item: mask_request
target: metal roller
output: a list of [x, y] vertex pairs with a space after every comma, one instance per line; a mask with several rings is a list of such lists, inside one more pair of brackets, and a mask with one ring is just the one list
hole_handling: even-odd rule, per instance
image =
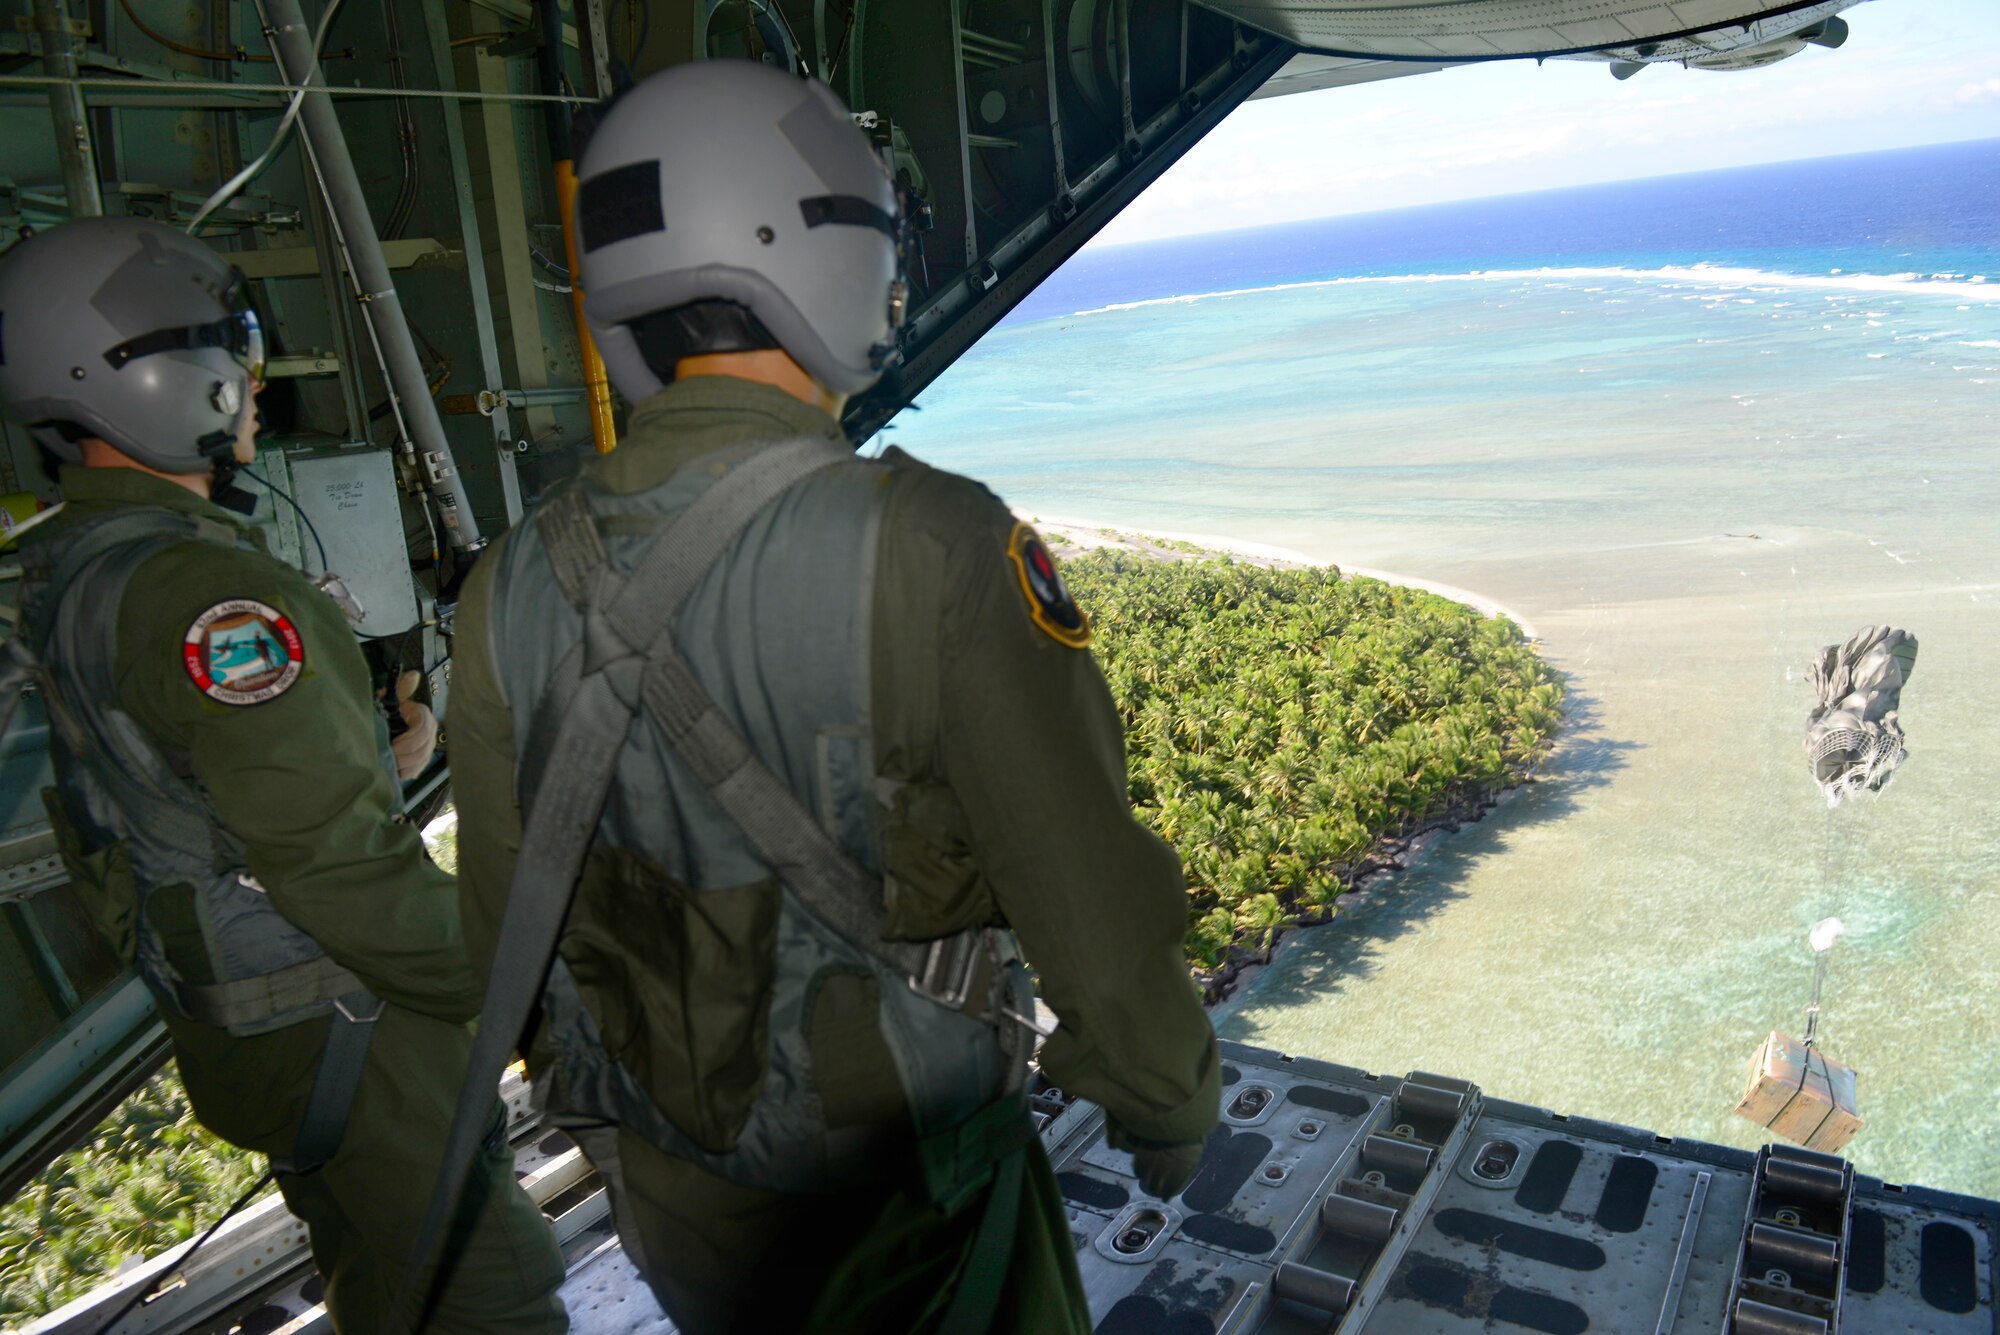
[[1419, 1177], [1428, 1171], [1434, 1157], [1433, 1148], [1410, 1140], [1379, 1134], [1370, 1134], [1364, 1142], [1360, 1161], [1365, 1169], [1378, 1170], [1384, 1173]]
[[1773, 1155], [1765, 1163], [1764, 1182], [1767, 1193], [1782, 1194], [1812, 1205], [1839, 1206], [1844, 1200], [1846, 1183], [1843, 1171], [1837, 1167], [1830, 1168], [1822, 1164]]
[[1456, 1121], [1463, 1113], [1470, 1100], [1469, 1089], [1420, 1082], [1414, 1077], [1405, 1081], [1396, 1094], [1395, 1101], [1398, 1117], [1404, 1119], [1412, 1117]]
[[1758, 1222], [1751, 1225], [1747, 1242], [1747, 1255], [1757, 1269], [1776, 1269], [1831, 1282], [1837, 1269], [1839, 1248], [1837, 1239], [1774, 1224]]
[[1345, 1312], [1352, 1302], [1356, 1287], [1355, 1280], [1297, 1263], [1286, 1262], [1279, 1265], [1273, 1279], [1273, 1291], [1277, 1296], [1339, 1316]]
[[1321, 1216], [1324, 1227], [1334, 1234], [1370, 1245], [1380, 1246], [1392, 1235], [1400, 1218], [1401, 1212], [1391, 1207], [1335, 1193], [1327, 1197], [1321, 1207]]
[[1828, 1335], [1829, 1325], [1824, 1319], [1762, 1303], [1750, 1298], [1742, 1298], [1737, 1301], [1729, 1335]]

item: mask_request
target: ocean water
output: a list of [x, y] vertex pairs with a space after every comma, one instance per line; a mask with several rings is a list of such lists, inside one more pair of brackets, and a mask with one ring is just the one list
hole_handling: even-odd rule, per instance
[[[1639, 182], [1084, 253], [930, 389], [886, 437], [939, 465], [974, 474], [1027, 512], [1266, 543], [1478, 590], [1530, 621], [1575, 693], [1569, 738], [1548, 775], [1348, 917], [1302, 937], [1247, 989], [1220, 1024], [1225, 1036], [1384, 1071], [1433, 1070], [1471, 1077], [1494, 1094], [1682, 1135], [1754, 1147], [1760, 1130], [1732, 1116], [1751, 1052], [1771, 1028], [1800, 1033], [1813, 970], [1806, 929], [1831, 914], [1850, 927], [1831, 959], [1823, 1031], [1829, 1052], [1859, 1069], [1864, 1128], [1848, 1151], [1862, 1172], [2000, 1196], [2000, 776], [2000, 141]], [[1801, 742], [1814, 652], [1875, 621], [1907, 627], [1922, 651], [1901, 705], [1910, 758], [1884, 794], [1830, 811], [1808, 776]]]

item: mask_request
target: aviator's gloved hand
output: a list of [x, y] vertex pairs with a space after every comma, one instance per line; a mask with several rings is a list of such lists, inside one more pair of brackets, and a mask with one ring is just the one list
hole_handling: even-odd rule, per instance
[[1205, 1150], [1205, 1142], [1166, 1143], [1148, 1140], [1129, 1133], [1114, 1119], [1107, 1118], [1107, 1143], [1114, 1149], [1129, 1151], [1133, 1156], [1134, 1172], [1144, 1190], [1154, 1198], [1164, 1201], [1180, 1193], [1194, 1177]]
[[427, 766], [438, 745], [439, 725], [434, 713], [425, 705], [410, 698], [421, 684], [421, 675], [413, 669], [401, 673], [397, 685], [398, 709], [405, 726], [391, 741], [399, 778], [406, 782], [419, 776]]

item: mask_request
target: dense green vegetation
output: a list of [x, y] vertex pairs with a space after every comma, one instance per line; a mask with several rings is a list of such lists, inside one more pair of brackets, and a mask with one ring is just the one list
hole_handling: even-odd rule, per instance
[[1124, 718], [1132, 799], [1138, 815], [1174, 847], [1185, 863], [1190, 895], [1189, 959], [1208, 970], [1248, 951], [1267, 954], [1278, 932], [1298, 921], [1319, 921], [1385, 842], [1473, 811], [1522, 778], [1546, 755], [1561, 717], [1563, 688], [1513, 624], [1429, 593], [1324, 569], [1273, 569], [1225, 560], [1175, 561], [1104, 548], [1067, 559], [1064, 576], [1095, 624], [1094, 645]]
[[100, 1283], [128, 1257], [154, 1254], [200, 1234], [265, 1173], [265, 1159], [216, 1139], [196, 1122], [171, 1064], [128, 1098], [84, 1146], [57, 1159], [0, 1211], [0, 1328], [12, 1328], [56, 1308]]
[[[57, 1159], [0, 1210], [0, 1332], [13, 1329], [91, 1290], [130, 1257], [156, 1254], [203, 1232], [265, 1172], [265, 1159], [212, 1136], [195, 1119], [172, 1063], [123, 1102], [83, 1146]], [[456, 821], [438, 827], [427, 841], [432, 858], [446, 871], [456, 870]]]
[[[1176, 560], [1199, 550], [1185, 543], [1118, 534], [1156, 554], [1101, 550], [1067, 559], [1065, 577], [1095, 622], [1095, 648], [1123, 713], [1134, 807], [1181, 855], [1189, 879], [1189, 959], [1204, 971], [1269, 950], [1279, 930], [1329, 916], [1336, 897], [1389, 841], [1477, 807], [1526, 775], [1546, 753], [1560, 718], [1563, 688], [1512, 624], [1430, 594], [1320, 569], [1272, 569], [1221, 560]], [[195, 1123], [171, 1066], [127, 1101], [85, 1147], [58, 1160], [0, 1212], [0, 1327], [20, 1324], [91, 1288], [129, 1256], [158, 1252], [203, 1230], [263, 1172], [264, 1160], [218, 1141]], [[433, 856], [449, 870], [455, 863], [456, 829], [448, 826], [432, 844]]]

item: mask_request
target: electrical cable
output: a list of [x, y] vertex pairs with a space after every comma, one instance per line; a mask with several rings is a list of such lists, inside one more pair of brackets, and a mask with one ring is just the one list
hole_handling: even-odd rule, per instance
[[529, 247], [531, 256], [545, 268], [559, 277], [566, 279], [572, 277], [571, 270], [548, 257], [531, 243]]
[[611, 29], [615, 12], [619, 4], [623, 3], [626, 9], [627, 65], [635, 65], [641, 52], [649, 39], [652, 19], [650, 0], [612, 0], [607, 7], [605, 24], [607, 31]]
[[240, 47], [232, 52], [217, 52], [181, 43], [154, 30], [139, 17], [130, 0], [120, 0], [120, 4], [126, 16], [142, 34], [160, 46], [184, 55], [221, 62], [245, 62], [272, 63], [272, 56], [249, 54]]
[[223, 1225], [275, 1180], [275, 1172], [267, 1171], [241, 1196], [224, 1213], [181, 1257], [179, 1265], [163, 1271], [146, 1284], [138, 1288], [132, 1296], [113, 1316], [97, 1329], [96, 1335], [106, 1335], [135, 1308], [153, 1296], [168, 1277], [180, 1271], [189, 1259], [217, 1233]]
[[822, 77], [824, 82], [831, 86], [835, 74], [845, 53], [854, 28], [856, 17], [856, 4], [850, 0], [847, 10], [840, 41], [829, 61], [828, 67]]
[[185, 230], [192, 236], [209, 215], [230, 199], [267, 166], [281, 147], [301, 111], [306, 91], [318, 73], [321, 48], [330, 25], [343, 0], [330, 0], [314, 35], [312, 57], [300, 88], [292, 97], [269, 145], [263, 153], [217, 189], [200, 208]]
[[331, 573], [324, 545], [316, 528], [309, 516], [288, 493], [278, 488], [263, 476], [246, 465], [240, 465], [237, 471], [284, 500], [296, 513], [312, 538], [317, 551], [322, 575]]
[[[400, 239], [413, 214], [421, 194], [421, 175], [416, 124], [411, 99], [399, 96], [394, 103], [401, 172], [398, 195], [390, 208], [382, 232], [383, 240]], [[395, 0], [381, 0], [384, 29], [392, 55], [389, 65], [392, 84], [399, 89], [408, 88], [407, 62]]]

